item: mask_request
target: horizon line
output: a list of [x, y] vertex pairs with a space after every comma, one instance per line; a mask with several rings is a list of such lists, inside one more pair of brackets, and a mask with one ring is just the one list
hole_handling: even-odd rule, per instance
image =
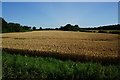
[[[108, 24], [101, 25], [93, 26], [81, 26], [77, 24], [65, 23], [67, 24], [62, 25], [58, 27], [48, 27], [42, 26], [44, 27], [40, 26], [45, 29], [46, 28], [53, 28], [51, 29], [60, 28], [62, 26], [64, 26], [68, 24], [75, 25], [77, 25], [82, 28], [91, 28], [103, 26], [107, 26], [114, 25], [118, 25], [120, 23]], [[29, 25], [22, 25], [21, 23], [15, 22], [11, 22], [6, 20], [2, 17], [0, 17], [0, 18], [5, 20], [7, 23], [11, 23], [20, 24], [22, 26], [27, 26]], [[38, 28], [40, 27], [34, 26], [29, 26], [30, 27], [34, 27]]]

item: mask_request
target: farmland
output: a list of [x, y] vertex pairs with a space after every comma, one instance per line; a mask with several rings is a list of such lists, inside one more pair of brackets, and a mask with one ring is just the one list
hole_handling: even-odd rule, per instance
[[69, 31], [33, 31], [31, 32], [6, 33], [3, 33], [1, 38], [2, 38], [3, 59], [3, 79], [31, 79], [52, 80], [77, 80], [81, 79], [82, 80], [86, 80], [91, 79], [91, 80], [95, 79], [100, 80], [116, 80], [120, 79], [119, 75], [120, 71], [120, 56], [118, 52], [119, 44], [118, 46], [119, 40], [119, 35], [117, 34], [97, 33], [77, 32]]
[[52, 57], [52, 56], [56, 57], [56, 56], [60, 58], [66, 58], [75, 60], [79, 60], [84, 59], [82, 60], [100, 61], [108, 59], [108, 61], [114, 61], [115, 59], [115, 62], [118, 61], [119, 57], [118, 48], [118, 44], [119, 36], [118, 34], [114, 34], [96, 33], [89, 33], [81, 32], [57, 31], [32, 31], [34, 32], [16, 33], [6, 33], [2, 34], [3, 44], [3, 46], [2, 44], [3, 49], [8, 50], [14, 51], [16, 50], [18, 54], [18, 51], [25, 51], [26, 49], [28, 55], [32, 55], [32, 50], [33, 52], [35, 51], [38, 53], [34, 55], [46, 55]]

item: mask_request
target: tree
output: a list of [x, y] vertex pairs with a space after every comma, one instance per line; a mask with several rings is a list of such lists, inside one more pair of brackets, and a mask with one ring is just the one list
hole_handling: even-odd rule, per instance
[[2, 32], [8, 32], [8, 26], [6, 21], [2, 18], [1, 17], [2, 21]]
[[42, 30], [42, 27], [40, 27], [39, 30]]
[[55, 28], [55, 30], [59, 30], [59, 28]]
[[31, 27], [25, 26], [23, 26], [23, 29], [27, 30], [31, 30]]
[[79, 31], [80, 29], [81, 28], [77, 25], [75, 25], [73, 29], [73, 31]]
[[33, 27], [33, 30], [36, 30], [36, 27]]
[[60, 30], [69, 31], [79, 31], [79, 29], [80, 29], [78, 25], [72, 26], [74, 25], [68, 24], [66, 26], [62, 26], [61, 25]]
[[29, 29], [31, 28], [27, 26], [25, 27], [24, 27], [17, 23], [8, 23], [2, 18], [1, 17], [2, 21], [2, 33], [15, 32], [23, 32]]

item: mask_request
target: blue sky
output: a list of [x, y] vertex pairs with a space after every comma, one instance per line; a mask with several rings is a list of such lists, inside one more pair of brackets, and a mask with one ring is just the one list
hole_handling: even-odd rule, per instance
[[120, 0], [1, 0], [4, 2], [118, 2]]
[[2, 17], [2, 2], [0, 2], [0, 17]]
[[65, 25], [69, 23], [74, 25], [75, 24], [79, 25], [81, 27], [97, 27], [101, 25], [115, 24], [118, 23], [118, 3], [116, 2], [3, 2], [2, 5], [2, 16], [7, 22], [11, 22], [20, 23], [21, 25], [25, 25], [33, 27], [33, 26], [47, 28], [54, 28], [59, 27]]

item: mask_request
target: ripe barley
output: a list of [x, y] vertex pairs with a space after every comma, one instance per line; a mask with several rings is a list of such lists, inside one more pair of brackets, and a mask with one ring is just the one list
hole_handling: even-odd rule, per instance
[[98, 33], [92, 33], [78, 32], [60, 31], [33, 31], [33, 32], [15, 33], [6, 33], [2, 34], [3, 43], [2, 47], [5, 48], [14, 49], [18, 49], [38, 51], [52, 52], [56, 52], [63, 55], [65, 54], [69, 54], [80, 55], [90, 56], [103, 57], [115, 57], [119, 56], [118, 51], [118, 34], [114, 34]]

